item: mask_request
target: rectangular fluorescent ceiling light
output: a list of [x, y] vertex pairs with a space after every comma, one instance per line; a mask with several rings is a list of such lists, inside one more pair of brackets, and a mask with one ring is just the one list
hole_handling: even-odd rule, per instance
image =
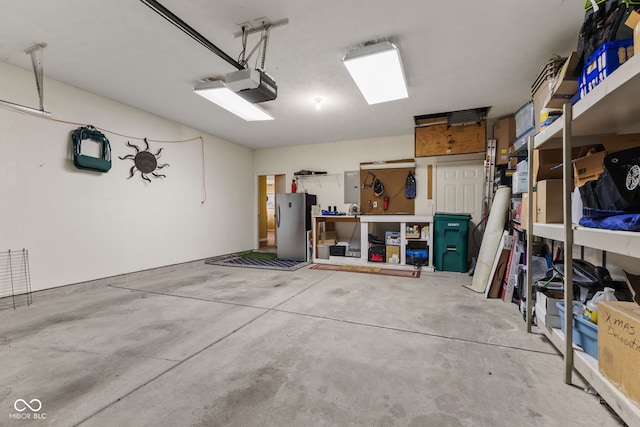
[[268, 113], [257, 105], [253, 104], [237, 94], [230, 89], [220, 80], [203, 82], [196, 85], [193, 90], [197, 94], [218, 105], [223, 108], [247, 121], [254, 121], [273, 120], [274, 118]]
[[395, 45], [387, 41], [383, 41], [350, 50], [345, 56], [342, 61], [369, 105], [405, 98], [408, 97], [407, 87], [399, 52]]

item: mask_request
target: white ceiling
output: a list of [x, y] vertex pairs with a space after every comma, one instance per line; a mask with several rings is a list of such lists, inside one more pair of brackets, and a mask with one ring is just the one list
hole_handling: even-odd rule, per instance
[[[240, 24], [264, 17], [273, 21], [288, 17], [289, 25], [272, 29], [264, 68], [278, 82], [278, 99], [260, 104], [277, 119], [269, 122], [245, 122], [191, 92], [196, 81], [211, 76], [221, 76], [236, 69], [213, 54], [137, 0], [22, 0], [4, 2], [0, 19], [0, 60], [30, 70], [30, 57], [23, 51], [37, 42], [47, 43], [43, 58], [45, 76], [195, 128], [251, 148], [259, 148], [413, 134], [413, 116], [487, 106], [491, 106], [490, 119], [513, 113], [530, 98], [530, 86], [545, 62], [554, 54], [566, 55], [575, 49], [585, 1], [553, 0], [520, 1], [508, 0], [454, 1], [404, 0], [226, 0], [159, 0], [162, 4], [235, 59], [241, 51], [241, 41], [233, 35], [240, 30]], [[400, 48], [408, 84], [409, 98], [368, 107], [340, 61], [349, 48], [364, 42], [387, 37]], [[316, 112], [314, 98], [323, 97], [322, 109]], [[248, 38], [250, 48], [257, 42], [258, 34]]]

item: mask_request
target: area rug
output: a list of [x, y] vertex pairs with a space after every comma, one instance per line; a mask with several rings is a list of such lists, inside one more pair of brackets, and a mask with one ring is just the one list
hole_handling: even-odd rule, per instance
[[348, 265], [318, 264], [313, 264], [310, 269], [326, 270], [335, 271], [354, 272], [370, 274], [374, 274], [397, 277], [418, 278], [420, 277], [420, 270], [406, 270], [392, 269], [370, 266]]
[[234, 267], [239, 267], [263, 269], [286, 271], [294, 271], [310, 264], [308, 262], [274, 259], [267, 259], [260, 257], [245, 257], [244, 254], [225, 257], [218, 257], [209, 259], [204, 262], [207, 264]]

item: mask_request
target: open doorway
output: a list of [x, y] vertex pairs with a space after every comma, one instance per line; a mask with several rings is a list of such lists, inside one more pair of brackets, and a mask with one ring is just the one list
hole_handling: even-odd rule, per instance
[[286, 192], [285, 177], [284, 173], [276, 175], [262, 175], [258, 176], [258, 189], [259, 225], [258, 229], [259, 235], [259, 248], [267, 250], [277, 250], [276, 223], [275, 210], [277, 194]]

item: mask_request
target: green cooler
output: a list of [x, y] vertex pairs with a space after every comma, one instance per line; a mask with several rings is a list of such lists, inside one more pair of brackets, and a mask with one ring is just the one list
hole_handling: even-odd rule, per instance
[[436, 213], [434, 216], [434, 262], [436, 270], [441, 271], [468, 272], [467, 257], [469, 222], [471, 215], [465, 214]]

